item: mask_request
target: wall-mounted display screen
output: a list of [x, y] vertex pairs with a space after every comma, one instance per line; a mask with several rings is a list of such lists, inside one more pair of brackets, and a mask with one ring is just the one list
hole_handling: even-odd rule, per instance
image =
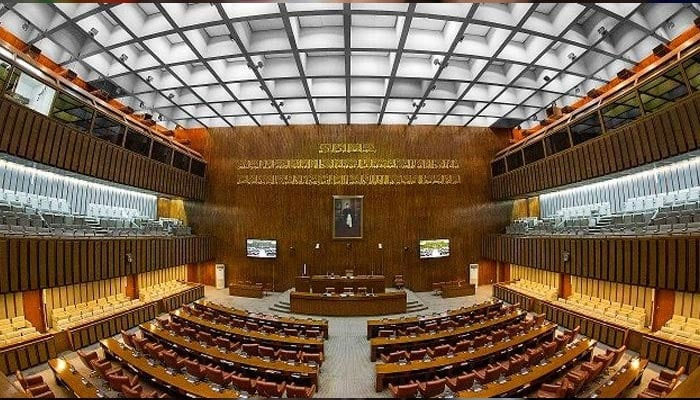
[[450, 253], [450, 248], [449, 239], [432, 239], [430, 240], [420, 240], [419, 245], [419, 251], [421, 259], [433, 258], [437, 258], [448, 257]]
[[276, 240], [256, 239], [247, 239], [247, 256], [254, 258], [276, 258], [277, 252]]

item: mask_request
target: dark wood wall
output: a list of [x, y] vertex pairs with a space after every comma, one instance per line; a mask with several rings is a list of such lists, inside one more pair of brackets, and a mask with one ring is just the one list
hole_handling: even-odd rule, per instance
[[[292, 288], [295, 276], [301, 273], [303, 264], [307, 263], [309, 273], [341, 272], [346, 268], [354, 268], [356, 273], [383, 272], [391, 281], [394, 274], [404, 274], [411, 289], [428, 290], [432, 282], [466, 277], [468, 264], [479, 260], [483, 235], [501, 231], [508, 221], [510, 205], [490, 202], [489, 162], [497, 151], [507, 144], [507, 133], [482, 128], [381, 126], [371, 125], [331, 126], [311, 126], [211, 129], [203, 154], [208, 163], [206, 203], [187, 203], [188, 220], [198, 232], [215, 237], [216, 260], [226, 264], [228, 281], [243, 279], [274, 283], [277, 290]], [[318, 154], [319, 143], [373, 143], [378, 153], [362, 157], [383, 158], [458, 159], [460, 170], [421, 171], [343, 170], [287, 170], [274, 172], [287, 174], [420, 173], [461, 174], [461, 185], [396, 185], [358, 186], [306, 185], [294, 186], [272, 185], [237, 185], [238, 161], [250, 159], [328, 158]], [[332, 195], [364, 195], [364, 238], [360, 240], [332, 240]], [[245, 256], [245, 238], [278, 239], [278, 258], [273, 260], [250, 259]], [[432, 238], [450, 238], [452, 256], [442, 259], [418, 260], [418, 240]], [[357, 156], [337, 155], [333, 158], [352, 158]], [[314, 250], [314, 243], [320, 243], [320, 250]], [[378, 243], [383, 243], [383, 251], [378, 250]]]
[[[484, 239], [483, 253], [485, 258], [503, 262], [613, 282], [688, 292], [700, 292], [700, 236], [696, 235], [627, 237], [612, 238], [608, 237], [521, 237], [506, 235], [490, 235]], [[568, 253], [568, 261], [564, 260]]]
[[492, 179], [494, 198], [503, 199], [556, 187], [610, 174], [664, 159], [700, 148], [700, 92], [696, 92], [684, 100], [680, 101], [602, 136]]
[[90, 238], [0, 237], [0, 293], [5, 293], [40, 289], [88, 282], [145, 272], [185, 264], [202, 262], [213, 258], [210, 236], [183, 236], [162, 238], [153, 237], [135, 238]]
[[70, 128], [9, 100], [0, 100], [0, 151], [43, 164], [105, 180], [167, 194], [195, 199], [203, 199], [205, 179], [143, 156], [108, 142]]

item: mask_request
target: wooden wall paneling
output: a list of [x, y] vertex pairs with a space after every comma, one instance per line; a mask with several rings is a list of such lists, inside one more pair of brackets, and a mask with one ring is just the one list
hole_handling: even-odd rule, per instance
[[629, 254], [630, 254], [629, 261], [630, 262], [626, 262], [625, 270], [629, 275], [629, 281], [631, 284], [638, 285], [640, 284], [640, 256], [641, 250], [639, 241], [628, 241], [630, 249]]
[[51, 123], [47, 123], [47, 128], [44, 133], [43, 149], [41, 155], [38, 159], [38, 161], [45, 164], [50, 164], [51, 156], [53, 152], [53, 144], [55, 139], [57, 124]]
[[618, 170], [622, 169], [626, 169], [630, 167], [631, 163], [629, 157], [628, 152], [631, 146], [628, 144], [624, 133], [628, 129], [625, 127], [618, 130], [618, 132], [613, 136], [617, 139], [616, 141], [619, 145], [619, 149], [615, 148], [619, 153], [620, 157], [619, 161]]
[[674, 108], [665, 114], [666, 124], [667, 128], [672, 131], [677, 145], [677, 153], [684, 153], [694, 148], [694, 146], [686, 141], [686, 137], [680, 124], [680, 117], [678, 112], [678, 108]]
[[8, 128], [9, 119], [14, 116], [10, 112], [10, 104], [8, 101], [4, 101], [0, 100], [0, 145], [5, 139], [3, 138], [7, 135], [9, 135]]
[[79, 135], [74, 132], [68, 132], [66, 146], [64, 149], [63, 163], [61, 167], [67, 170], [70, 170], [73, 163], [73, 159], [75, 155], [75, 151], [76, 137]]
[[688, 266], [686, 271], [687, 273], [687, 290], [693, 292], [697, 291], [700, 286], [699, 282], [700, 276], [698, 273], [698, 268], [700, 268], [700, 262], [697, 261], [700, 256], [698, 249], [700, 241], [700, 238], [691, 238], [688, 242], [687, 254], [687, 258]]
[[680, 150], [680, 146], [676, 139], [676, 135], [670, 122], [668, 112], [662, 112], [655, 118], [660, 126], [665, 135], [664, 135], [670, 156], [677, 155]]
[[656, 249], [657, 253], [656, 274], [656, 286], [663, 288], [667, 288], [666, 279], [666, 263], [667, 259], [666, 244], [666, 239], [660, 239], [657, 243]]
[[23, 291], [29, 289], [29, 281], [30, 279], [29, 274], [30, 270], [28, 267], [28, 239], [22, 238], [19, 242], [17, 262], [16, 268], [19, 269], [19, 290]]
[[678, 267], [677, 258], [678, 260], [678, 253], [679, 249], [677, 244], [678, 242], [678, 238], [670, 238], [666, 242], [666, 250], [665, 265], [664, 269], [666, 272], [666, 279], [664, 288], [675, 289], [680, 287], [677, 281], [677, 277], [676, 270]]
[[31, 137], [34, 136], [34, 132], [40, 128], [41, 122], [39, 118], [32, 118], [26, 122], [20, 140], [17, 151], [17, 155], [23, 158], [27, 158], [28, 146]]
[[48, 241], [44, 239], [39, 239], [37, 242], [37, 249], [38, 253], [37, 257], [37, 261], [39, 269], [39, 277], [38, 288], [44, 288], [49, 286], [48, 255]]
[[5, 122], [5, 125], [0, 138], [0, 151], [8, 152], [10, 146], [10, 142], [14, 129], [15, 123], [18, 117], [18, 107], [13, 105], [9, 107], [9, 114]]
[[29, 280], [29, 288], [27, 289], [35, 290], [39, 288], [39, 273], [40, 275], [38, 260], [38, 239], [33, 238], [28, 240], [28, 252]]
[[64, 128], [58, 124], [54, 124], [55, 129], [54, 132], [50, 156], [47, 163], [51, 165], [59, 166], [58, 162], [62, 147], [61, 148], [64, 134]]
[[697, 112], [693, 106], [693, 102], [685, 101], [683, 105], [676, 111], [676, 115], [679, 120], [681, 129], [682, 129], [685, 137], [690, 149], [697, 149], [700, 145], [700, 137], [696, 138], [695, 134], [700, 127], [700, 123], [696, 114], [690, 116], [689, 112]]
[[17, 155], [17, 150], [21, 136], [24, 134], [25, 127], [31, 124], [27, 124], [28, 113], [26, 109], [20, 109], [12, 131], [12, 135], [10, 139], [9, 145], [7, 149], [7, 152], [14, 155]]

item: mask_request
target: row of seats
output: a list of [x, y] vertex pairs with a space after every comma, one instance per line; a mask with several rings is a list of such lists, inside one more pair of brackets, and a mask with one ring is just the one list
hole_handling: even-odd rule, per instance
[[96, 350], [88, 353], [82, 350], [78, 350], [77, 354], [86, 368], [87, 368], [99, 377], [105, 383], [105, 387], [107, 387], [116, 393], [115, 397], [138, 398], [168, 398], [167, 394], [156, 391], [146, 391], [139, 381], [138, 375], [128, 373], [120, 366], [113, 366], [109, 360], [100, 357]]
[[206, 364], [194, 359], [189, 358], [182, 355], [172, 348], [167, 349], [161, 344], [150, 341], [143, 337], [122, 332], [122, 338], [127, 345], [149, 359], [166, 367], [174, 374], [183, 373], [190, 379], [208, 383], [215, 387], [222, 388], [233, 387], [250, 395], [258, 395], [264, 397], [282, 397], [286, 391], [288, 397], [301, 397], [306, 398], [311, 397], [316, 390], [315, 386], [307, 387], [293, 385], [284, 381], [278, 382], [265, 380], [260, 377], [254, 378], [247, 377], [240, 373], [225, 371], [220, 366], [216, 366], [211, 363]]
[[551, 383], [543, 383], [534, 396], [538, 398], [573, 398], [587, 385], [599, 377], [608, 368], [617, 364], [622, 357], [627, 347], [623, 345], [621, 348], [614, 350], [607, 349], [603, 354], [592, 356], [590, 360], [585, 362], [579, 363], [573, 368], [566, 372], [564, 376]]
[[13, 206], [17, 208], [23, 208], [27, 207], [44, 212], [67, 213], [71, 213], [71, 208], [67, 201], [64, 199], [32, 194], [23, 192], [17, 192], [10, 190], [0, 189], [0, 204]]
[[472, 389], [477, 389], [492, 382], [499, 380], [506, 380], [510, 375], [521, 374], [530, 367], [537, 365], [563, 351], [573, 343], [578, 333], [578, 329], [557, 336], [554, 340], [540, 344], [530, 348], [522, 348], [518, 354], [511, 355], [507, 360], [501, 361], [494, 359], [489, 360], [489, 364], [481, 368], [463, 372], [453, 376], [437, 374], [433, 379], [426, 381], [420, 381], [412, 380], [408, 383], [399, 385], [389, 384], [389, 389], [394, 398], [414, 398], [420, 391], [421, 397], [441, 397], [446, 386], [453, 392]]
[[511, 305], [496, 310], [492, 310], [485, 313], [481, 312], [465, 315], [456, 316], [455, 318], [445, 318], [437, 320], [431, 320], [425, 324], [413, 324], [404, 326], [399, 329], [381, 329], [377, 332], [379, 337], [413, 336], [426, 333], [426, 332], [435, 333], [448, 330], [472, 325], [477, 323], [489, 321], [511, 313], [517, 310], [518, 305]]
[[6, 346], [15, 343], [28, 340], [41, 335], [31, 323], [22, 316], [19, 316], [11, 318], [5, 319], [0, 319], [0, 346]]
[[678, 384], [682, 375], [685, 371], [685, 367], [681, 366], [678, 370], [674, 371], [665, 370], [661, 370], [658, 376], [650, 380], [647, 386], [638, 396], [638, 398], [662, 398], [667, 396]]
[[558, 297], [558, 289], [544, 284], [523, 279], [518, 279], [507, 286], [507, 287], [532, 297], [544, 300], [555, 301]]
[[564, 208], [559, 209], [555, 214], [555, 217], [560, 220], [564, 220], [580, 218], [585, 218], [599, 216], [611, 215], [611, 206], [609, 202], [600, 202], [598, 203], [588, 204], [584, 205]]
[[695, 346], [700, 348], [700, 319], [678, 315], [673, 315], [673, 317], [659, 330], [655, 332], [655, 335], [672, 341]]
[[245, 329], [252, 331], [259, 331], [271, 334], [277, 334], [287, 336], [291, 336], [315, 338], [323, 338], [323, 333], [315, 327], [302, 328], [282, 327], [258, 320], [247, 319], [243, 317], [235, 316], [204, 307], [195, 303], [195, 305], [184, 306], [183, 309], [192, 315], [212, 321], [223, 325]]
[[22, 390], [28, 397], [37, 398], [55, 398], [55, 395], [44, 381], [42, 375], [24, 376], [21, 371], [17, 370], [15, 373], [16, 378]]
[[63, 307], [55, 308], [51, 310], [51, 317], [52, 327], [57, 330], [63, 330], [76, 325], [95, 320], [135, 307], [141, 304], [140, 299], [131, 299], [127, 297], [122, 293], [118, 293], [117, 295], [101, 298]]
[[321, 365], [323, 358], [323, 354], [277, 348], [266, 346], [256, 343], [245, 343], [235, 342], [220, 336], [213, 336], [210, 332], [198, 331], [194, 327], [168, 320], [160, 319], [157, 321], [162, 327], [180, 336], [187, 337], [208, 346], [214, 346], [225, 351], [239, 351], [249, 356], [256, 356], [271, 360], [276, 360], [302, 362], [312, 362]]
[[512, 324], [504, 328], [498, 328], [485, 332], [481, 332], [469, 338], [461, 338], [453, 345], [446, 343], [440, 344], [436, 346], [416, 349], [395, 351], [387, 354], [385, 353], [380, 354], [381, 361], [385, 363], [420, 361], [428, 360], [443, 356], [453, 355], [457, 353], [469, 351], [503, 341], [507, 341], [511, 338], [520, 334], [526, 333], [533, 329], [539, 328], [544, 322], [544, 314], [540, 314], [530, 319]]
[[616, 324], [635, 329], [641, 329], [645, 327], [646, 323], [646, 312], [644, 308], [638, 307], [623, 303], [615, 302], [593, 296], [583, 295], [579, 293], [573, 293], [568, 299], [559, 299], [555, 302], [561, 306], [586, 315], [593, 315], [599, 318]]
[[159, 283], [149, 287], [139, 288], [139, 299], [143, 302], [149, 302], [162, 299], [163, 298], [189, 289], [191, 286], [181, 281], [175, 280]]
[[86, 214], [88, 216], [103, 218], [102, 217], [121, 219], [127, 219], [127, 220], [139, 217], [141, 217], [141, 213], [136, 209], [125, 207], [118, 207], [99, 204], [89, 203], [87, 207]]

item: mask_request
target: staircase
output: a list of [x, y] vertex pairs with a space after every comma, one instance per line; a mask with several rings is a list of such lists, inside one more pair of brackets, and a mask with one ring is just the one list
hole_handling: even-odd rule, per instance
[[86, 216], [84, 220], [85, 221], [85, 225], [94, 231], [96, 235], [106, 235], [110, 232], [109, 231], [101, 226], [99, 221], [96, 217]]
[[604, 216], [598, 218], [596, 223], [594, 226], [590, 226], [588, 229], [589, 232], [595, 234], [600, 233], [603, 228], [608, 228], [611, 224], [612, 226], [612, 216]]

